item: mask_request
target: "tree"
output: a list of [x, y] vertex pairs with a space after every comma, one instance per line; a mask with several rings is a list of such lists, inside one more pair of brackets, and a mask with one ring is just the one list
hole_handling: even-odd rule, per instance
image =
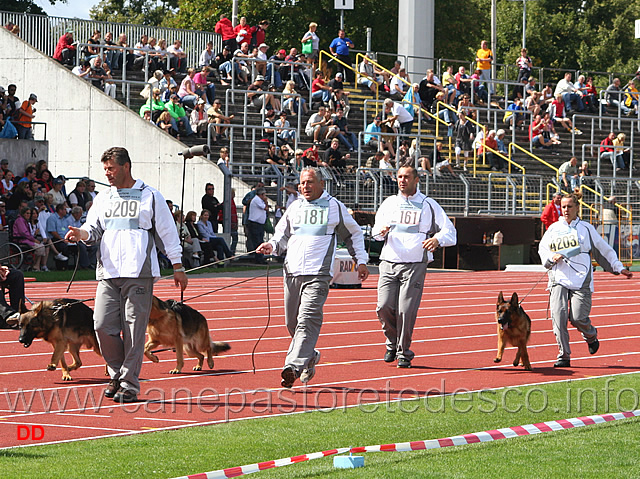
[[[0, 11], [4, 11], [13, 12], [46, 15], [46, 13], [40, 6], [36, 4], [31, 0], [0, 0]], [[56, 3], [57, 0], [48, 0], [52, 5]], [[66, 0], [58, 0], [62, 3], [66, 3]]]
[[159, 26], [165, 26], [176, 13], [179, 2], [178, 0], [163, 0], [159, 2], [152, 0], [101, 0], [98, 4], [91, 8], [90, 12], [90, 16], [93, 20], [135, 24]]

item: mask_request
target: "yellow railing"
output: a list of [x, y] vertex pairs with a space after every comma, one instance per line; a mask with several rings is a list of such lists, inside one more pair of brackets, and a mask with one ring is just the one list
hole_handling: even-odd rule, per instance
[[512, 159], [513, 151], [512, 147], [517, 149], [522, 152], [541, 163], [555, 171], [556, 179], [560, 178], [559, 177], [559, 169], [542, 159], [538, 157], [538, 156], [523, 148], [517, 144], [513, 142], [509, 144], [509, 158]]
[[504, 155], [500, 152], [493, 149], [485, 144], [483, 144], [483, 149], [485, 149], [500, 157], [504, 160], [508, 162], [509, 166], [508, 170], [510, 174], [511, 172], [511, 165], [513, 165], [521, 170], [521, 174], [525, 176], [525, 167], [512, 160], [511, 158]]

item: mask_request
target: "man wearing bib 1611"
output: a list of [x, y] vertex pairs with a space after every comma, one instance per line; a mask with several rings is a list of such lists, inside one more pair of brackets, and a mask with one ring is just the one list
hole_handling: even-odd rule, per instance
[[140, 391], [139, 376], [142, 363], [146, 328], [151, 307], [154, 280], [160, 277], [156, 246], [163, 250], [173, 264], [175, 284], [185, 290], [188, 280], [181, 263], [182, 251], [174, 220], [163, 196], [156, 190], [131, 176], [131, 163], [127, 150], [118, 146], [104, 152], [101, 158], [106, 177], [111, 187], [97, 195], [84, 225], [79, 228], [71, 227], [65, 238], [71, 242], [83, 241], [90, 244], [101, 240], [98, 258], [97, 277], [99, 281], [96, 293], [94, 319], [96, 334], [102, 354], [107, 364], [111, 380], [104, 392], [105, 396], [119, 402], [135, 402]]
[[427, 266], [433, 259], [432, 253], [436, 248], [455, 245], [457, 240], [456, 230], [444, 211], [436, 201], [427, 197], [418, 190], [419, 178], [417, 170], [411, 166], [405, 166], [398, 169], [397, 178], [399, 191], [397, 195], [388, 197], [381, 205], [376, 214], [374, 227], [372, 232], [374, 239], [385, 242], [380, 255], [377, 313], [386, 339], [385, 362], [392, 362], [397, 358], [397, 366], [401, 368], [409, 368], [414, 355], [410, 348], [414, 326], [422, 295]]
[[555, 367], [570, 367], [570, 344], [567, 324], [568, 320], [579, 330], [587, 343], [590, 354], [595, 354], [599, 347], [596, 328], [592, 325], [589, 316], [592, 302], [593, 282], [591, 255], [604, 270], [616, 274], [622, 274], [628, 278], [632, 278], [632, 273], [627, 270], [619, 260], [614, 250], [598, 233], [592, 225], [581, 220], [577, 215], [581, 194], [564, 195], [561, 201], [562, 216], [547, 229], [539, 245], [539, 254], [543, 265], [548, 269], [550, 298], [550, 306], [553, 328], [559, 350]]
[[281, 376], [282, 387], [291, 388], [298, 377], [305, 384], [313, 378], [321, 353], [315, 349], [323, 319], [323, 307], [328, 294], [329, 283], [332, 276], [337, 241], [336, 234], [343, 241], [356, 264], [359, 278], [365, 280], [369, 273], [366, 264], [368, 259], [361, 228], [350, 215], [344, 204], [329, 195], [324, 189], [324, 183], [317, 169], [308, 167], [301, 171], [299, 189], [301, 197], [290, 205], [276, 227], [275, 233], [270, 241], [262, 244], [257, 248], [257, 253], [270, 254], [274, 251], [280, 256], [287, 250], [284, 272], [285, 322], [292, 339]]

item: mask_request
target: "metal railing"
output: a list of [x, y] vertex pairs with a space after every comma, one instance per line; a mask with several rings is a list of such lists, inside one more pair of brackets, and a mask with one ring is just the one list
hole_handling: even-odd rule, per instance
[[108, 32], [112, 32], [115, 42], [121, 33], [126, 34], [130, 45], [135, 44], [143, 34], [160, 39], [164, 38], [170, 46], [176, 39], [182, 41], [182, 47], [187, 55], [187, 64], [192, 65], [197, 65], [201, 52], [206, 49], [206, 44], [209, 40], [214, 42], [214, 50], [219, 52], [222, 48], [222, 37], [217, 33], [152, 26], [78, 19], [21, 13], [0, 11], [0, 24], [4, 25], [10, 21], [20, 27], [20, 37], [35, 48], [49, 56], [53, 56], [58, 39], [68, 30], [73, 31], [75, 40], [82, 40], [90, 38], [95, 30], [101, 31], [103, 36]]

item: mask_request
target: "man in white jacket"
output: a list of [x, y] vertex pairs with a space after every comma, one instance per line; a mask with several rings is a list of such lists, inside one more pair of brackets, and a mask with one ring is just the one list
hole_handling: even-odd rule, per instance
[[345, 244], [356, 264], [359, 278], [364, 281], [370, 274], [366, 266], [368, 258], [364, 245], [362, 230], [348, 212], [345, 205], [324, 191], [324, 183], [317, 169], [309, 167], [302, 169], [299, 189], [301, 196], [289, 206], [276, 227], [275, 233], [270, 241], [262, 244], [257, 249], [258, 253], [271, 254], [274, 250], [278, 256], [287, 251], [284, 267], [285, 311], [286, 326], [292, 339], [281, 375], [281, 386], [291, 388], [298, 377], [305, 384], [315, 376], [315, 368], [320, 358], [320, 352], [315, 349], [323, 319], [323, 306], [327, 298], [329, 285], [332, 276], [338, 235]]
[[413, 331], [422, 295], [427, 266], [433, 259], [432, 252], [439, 247], [456, 245], [457, 235], [455, 228], [440, 205], [434, 200], [427, 197], [418, 190], [419, 178], [417, 170], [411, 166], [403, 166], [398, 170], [397, 177], [399, 193], [386, 199], [377, 211], [372, 233], [375, 239], [385, 242], [380, 255], [377, 313], [386, 339], [386, 351], [383, 361], [392, 362], [398, 358], [397, 366], [401, 368], [409, 368], [414, 355], [410, 348]]
[[160, 277], [156, 246], [164, 251], [173, 265], [175, 284], [185, 290], [188, 281], [181, 263], [182, 251], [174, 220], [161, 193], [131, 176], [131, 163], [127, 150], [118, 146], [104, 152], [101, 159], [110, 188], [97, 195], [84, 223], [80, 228], [70, 226], [65, 239], [72, 242], [83, 241], [90, 245], [100, 241], [97, 270], [98, 287], [96, 293], [94, 316], [96, 334], [102, 354], [106, 362], [111, 380], [104, 392], [105, 396], [119, 402], [135, 402], [140, 391], [139, 375], [142, 363], [146, 329], [151, 308], [154, 280]]
[[539, 245], [539, 254], [543, 265], [548, 269], [550, 298], [550, 306], [553, 328], [559, 350], [555, 367], [570, 367], [570, 357], [571, 353], [567, 323], [569, 321], [579, 330], [587, 343], [590, 354], [595, 354], [599, 348], [596, 329], [591, 323], [589, 316], [592, 302], [593, 280], [592, 256], [604, 270], [616, 274], [622, 274], [628, 278], [632, 278], [632, 273], [627, 270], [619, 260], [613, 248], [600, 236], [592, 225], [581, 220], [577, 215], [581, 195], [570, 194], [564, 196], [561, 202], [562, 217], [547, 229]]

